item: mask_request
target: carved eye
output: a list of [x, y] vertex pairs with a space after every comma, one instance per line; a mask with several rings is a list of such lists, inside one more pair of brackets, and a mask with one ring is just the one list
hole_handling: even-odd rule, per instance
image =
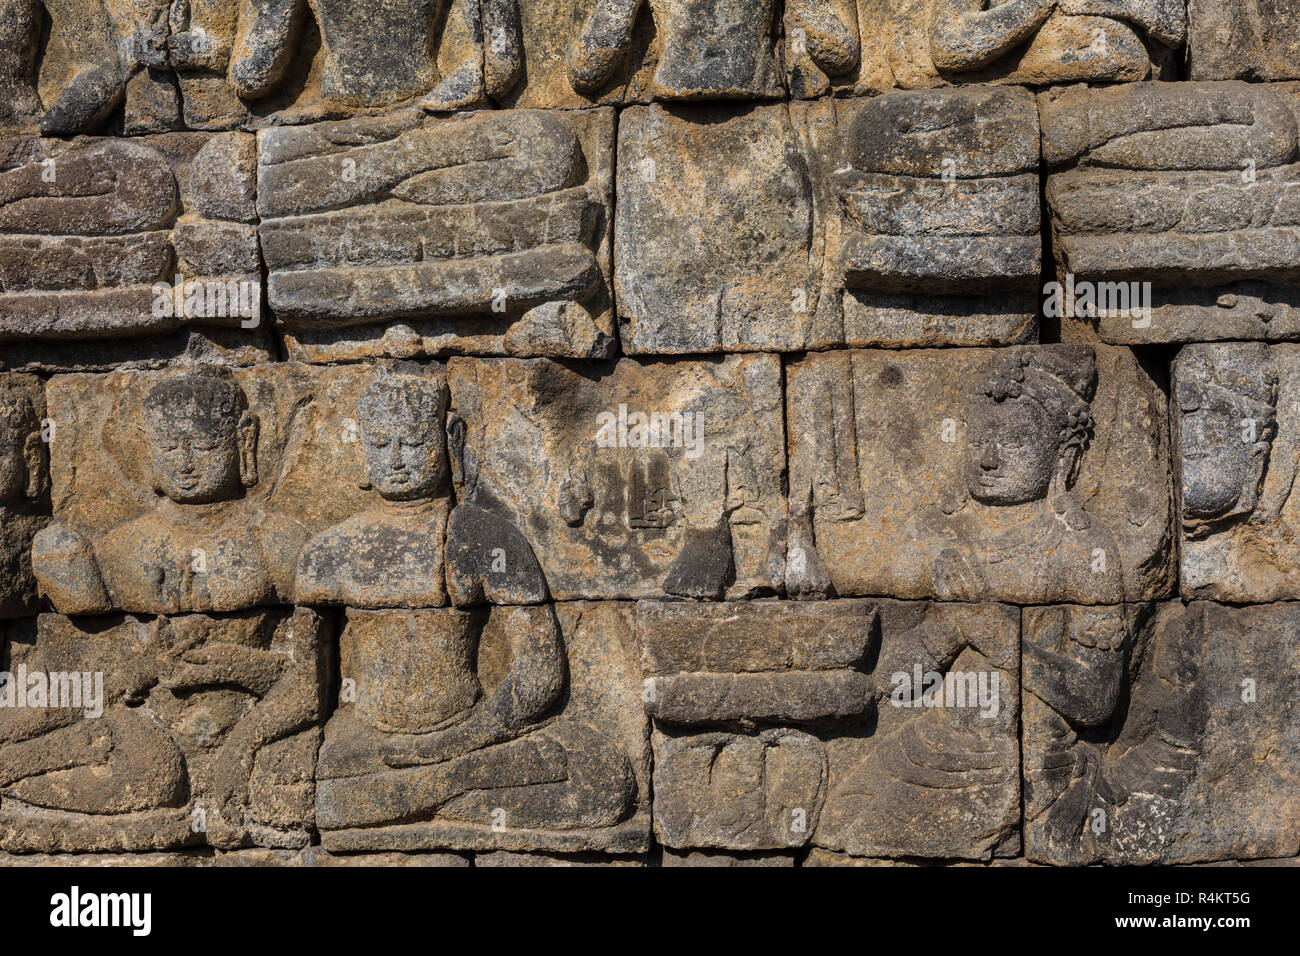
[[389, 442], [388, 438], [376, 438], [372, 440], [372, 445], [377, 448], [383, 448], [388, 446]]
[[425, 439], [422, 437], [416, 437], [414, 438], [407, 438], [403, 440], [403, 444], [409, 447], [420, 447], [425, 443]]

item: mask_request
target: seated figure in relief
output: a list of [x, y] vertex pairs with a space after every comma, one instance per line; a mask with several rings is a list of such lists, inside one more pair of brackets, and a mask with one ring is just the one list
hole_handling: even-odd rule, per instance
[[[318, 767], [317, 823], [324, 830], [444, 820], [486, 825], [502, 810], [512, 828], [570, 829], [613, 825], [628, 814], [636, 787], [628, 757], [599, 730], [561, 712], [566, 689], [566, 653], [553, 607], [544, 603], [546, 582], [527, 542], [509, 519], [469, 503], [452, 506], [449, 466], [459, 469], [460, 423], [447, 413], [448, 391], [440, 377], [411, 366], [382, 370], [358, 401], [357, 417], [370, 484], [381, 496], [375, 507], [316, 536], [303, 551], [296, 585], [301, 603], [348, 606], [341, 638], [341, 674], [356, 685], [356, 699], [330, 719]], [[478, 642], [490, 630], [509, 645], [497, 669], [495, 689], [485, 693]], [[503, 607], [449, 608], [443, 578], [456, 605], [477, 605], [485, 598]], [[445, 433], [454, 437], [450, 459]]]
[[1071, 490], [1093, 429], [1090, 404], [1096, 388], [1096, 360], [1091, 348], [1080, 346], [1019, 350], [999, 362], [969, 409], [964, 486], [936, 506], [924, 506], [912, 519], [912, 539], [922, 544], [912, 553], [933, 564], [927, 573], [935, 583], [936, 596], [946, 600], [980, 601], [995, 592], [1000, 599], [1026, 604], [1070, 600], [1081, 594], [1094, 595], [1105, 604], [1123, 600], [1120, 556], [1114, 535], [1087, 510], [1081, 498]]
[[214, 370], [193, 370], [164, 380], [147, 393], [143, 409], [156, 505], [92, 541], [71, 526], [56, 520], [33, 542], [33, 566], [43, 591], [60, 613], [81, 614], [121, 611], [151, 614], [230, 612], [254, 607], [293, 604], [293, 571], [306, 531], [298, 522], [244, 498], [244, 491], [257, 483], [257, 419], [249, 410], [246, 395], [233, 379]]

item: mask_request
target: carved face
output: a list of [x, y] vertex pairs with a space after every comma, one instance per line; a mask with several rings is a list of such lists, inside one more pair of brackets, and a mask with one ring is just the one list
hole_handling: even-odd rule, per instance
[[1259, 423], [1227, 408], [1203, 404], [1199, 407], [1181, 410], [1181, 476], [1184, 512], [1195, 517], [1214, 517], [1228, 513], [1237, 505], [1244, 492], [1258, 487], [1263, 458], [1256, 446]]
[[377, 386], [368, 392], [359, 407], [359, 423], [364, 453], [371, 484], [386, 500], [409, 501], [433, 496], [443, 489], [448, 471], [448, 461], [441, 417], [438, 413], [439, 403], [433, 389], [417, 382], [390, 386]]
[[1046, 497], [1058, 459], [1059, 429], [1042, 410], [1032, 403], [1023, 401], [996, 402], [987, 398], [977, 402], [972, 411], [971, 432], [967, 449], [966, 482], [971, 496], [981, 503], [993, 505], [1021, 504]]
[[240, 489], [240, 457], [236, 421], [231, 421], [228, 427], [214, 427], [212, 422], [193, 417], [182, 416], [169, 420], [150, 420], [148, 431], [155, 487], [173, 501], [184, 504], [200, 504], [232, 498]]

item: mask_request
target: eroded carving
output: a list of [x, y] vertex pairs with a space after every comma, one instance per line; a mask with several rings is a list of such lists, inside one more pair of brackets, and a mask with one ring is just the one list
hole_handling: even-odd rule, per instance
[[560, 600], [659, 597], [669, 594], [705, 599], [775, 593], [781, 587], [786, 503], [779, 484], [784, 452], [779, 405], [780, 369], [773, 356], [729, 356], [717, 363], [685, 362], [643, 365], [628, 360], [577, 369], [548, 360], [452, 358], [447, 365], [454, 407], [466, 423], [463, 479], [458, 480], [458, 498], [511, 517], [536, 553], [552, 596]]
[[1184, 595], [1245, 602], [1285, 600], [1295, 587], [1292, 503], [1297, 461], [1293, 382], [1296, 346], [1255, 343], [1195, 344], [1182, 348], [1172, 366], [1179, 516], [1181, 525], [1180, 582]]
[[1285, 793], [1293, 788], [1300, 769], [1291, 717], [1284, 716], [1296, 678], [1285, 661], [1293, 653], [1294, 604], [1235, 609], [1196, 601], [1188, 606], [1176, 604], [1102, 608], [1063, 607], [1026, 609], [1024, 656], [1025, 841], [1027, 857], [1036, 862], [1077, 865], [1098, 862], [1132, 865], [1291, 855], [1300, 844], [1300, 824]]
[[50, 436], [45, 416], [44, 390], [40, 380], [33, 376], [0, 372], [0, 619], [25, 616], [35, 613], [39, 607], [36, 584], [31, 565], [31, 545], [33, 537], [46, 525], [50, 508], [47, 440]]
[[[1165, 453], [1163, 397], [1127, 351], [1063, 345], [961, 353], [854, 353], [809, 357], [791, 369], [788, 405], [792, 425], [791, 523], [787, 587], [792, 596], [889, 594], [971, 601], [999, 599], [1029, 604], [1068, 600], [1097, 604], [1167, 590], [1171, 576], [1165, 547], [1169, 536], [1167, 471], [1158, 462]], [[818, 473], [824, 460], [813, 455], [827, 446], [838, 448], [833, 479]], [[808, 399], [828, 395], [853, 396], [844, 409], [827, 408]], [[908, 547], [885, 549], [885, 541], [907, 540]]]
[[267, 293], [291, 357], [312, 362], [382, 356], [406, 358], [447, 352], [592, 357], [608, 355], [613, 345], [613, 318], [607, 278], [612, 114], [489, 112], [425, 121], [414, 114], [264, 131], [259, 135], [258, 207], [263, 219], [258, 232], [269, 271]]
[[269, 356], [262, 326], [260, 263], [255, 225], [253, 137], [235, 133], [212, 137], [195, 134], [172, 134], [136, 139], [80, 138], [68, 141], [22, 138], [0, 142], [0, 345], [14, 367], [96, 369], [126, 364], [159, 364], [182, 354], [192, 361], [238, 364], [265, 361]]
[[1044, 162], [1050, 171], [1045, 194], [1051, 218], [1058, 287], [1044, 308], [1060, 321], [1066, 337], [1094, 330], [1105, 341], [1117, 344], [1245, 339], [1290, 339], [1300, 334], [1296, 308], [1298, 215], [1296, 210], [1297, 134], [1290, 93], [1267, 84], [1225, 83], [1143, 83], [1105, 89], [1076, 88], [1040, 94]]
[[297, 847], [309, 841], [314, 793], [312, 770], [320, 740], [325, 653], [331, 634], [312, 612], [275, 610], [228, 615], [185, 614], [149, 619], [130, 617], [77, 619], [42, 614], [33, 633], [10, 641], [10, 666], [29, 675], [69, 674], [79, 679], [80, 706], [0, 707], [0, 845], [12, 852], [98, 852], [164, 850], [194, 845]]

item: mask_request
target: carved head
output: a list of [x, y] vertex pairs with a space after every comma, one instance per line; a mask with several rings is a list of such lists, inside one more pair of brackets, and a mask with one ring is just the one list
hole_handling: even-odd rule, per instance
[[245, 392], [227, 373], [206, 370], [181, 373], [154, 386], [143, 403], [155, 489], [179, 504], [203, 504], [232, 498], [257, 482], [256, 453], [258, 421], [249, 411]]
[[34, 392], [40, 385], [17, 382], [0, 375], [0, 502], [16, 502], [24, 498], [35, 499], [43, 495], [47, 481], [45, 449], [41, 434], [41, 418]]
[[437, 496], [446, 490], [449, 467], [445, 429], [449, 396], [445, 382], [434, 376], [418, 372], [384, 371], [377, 376], [358, 400], [358, 423], [370, 482], [383, 498], [392, 501], [409, 501]]
[[1087, 346], [1060, 346], [1016, 351], [995, 368], [986, 385], [971, 407], [966, 467], [966, 485], [973, 499], [988, 505], [1013, 505], [1038, 500], [1071, 487], [1092, 428], [1090, 405], [1096, 386], [1095, 354]]
[[1260, 343], [1187, 348], [1178, 362], [1175, 393], [1180, 419], [1181, 483], [1184, 519], [1192, 524], [1250, 513], [1256, 506], [1266, 471], [1276, 427], [1278, 375], [1266, 346]]

